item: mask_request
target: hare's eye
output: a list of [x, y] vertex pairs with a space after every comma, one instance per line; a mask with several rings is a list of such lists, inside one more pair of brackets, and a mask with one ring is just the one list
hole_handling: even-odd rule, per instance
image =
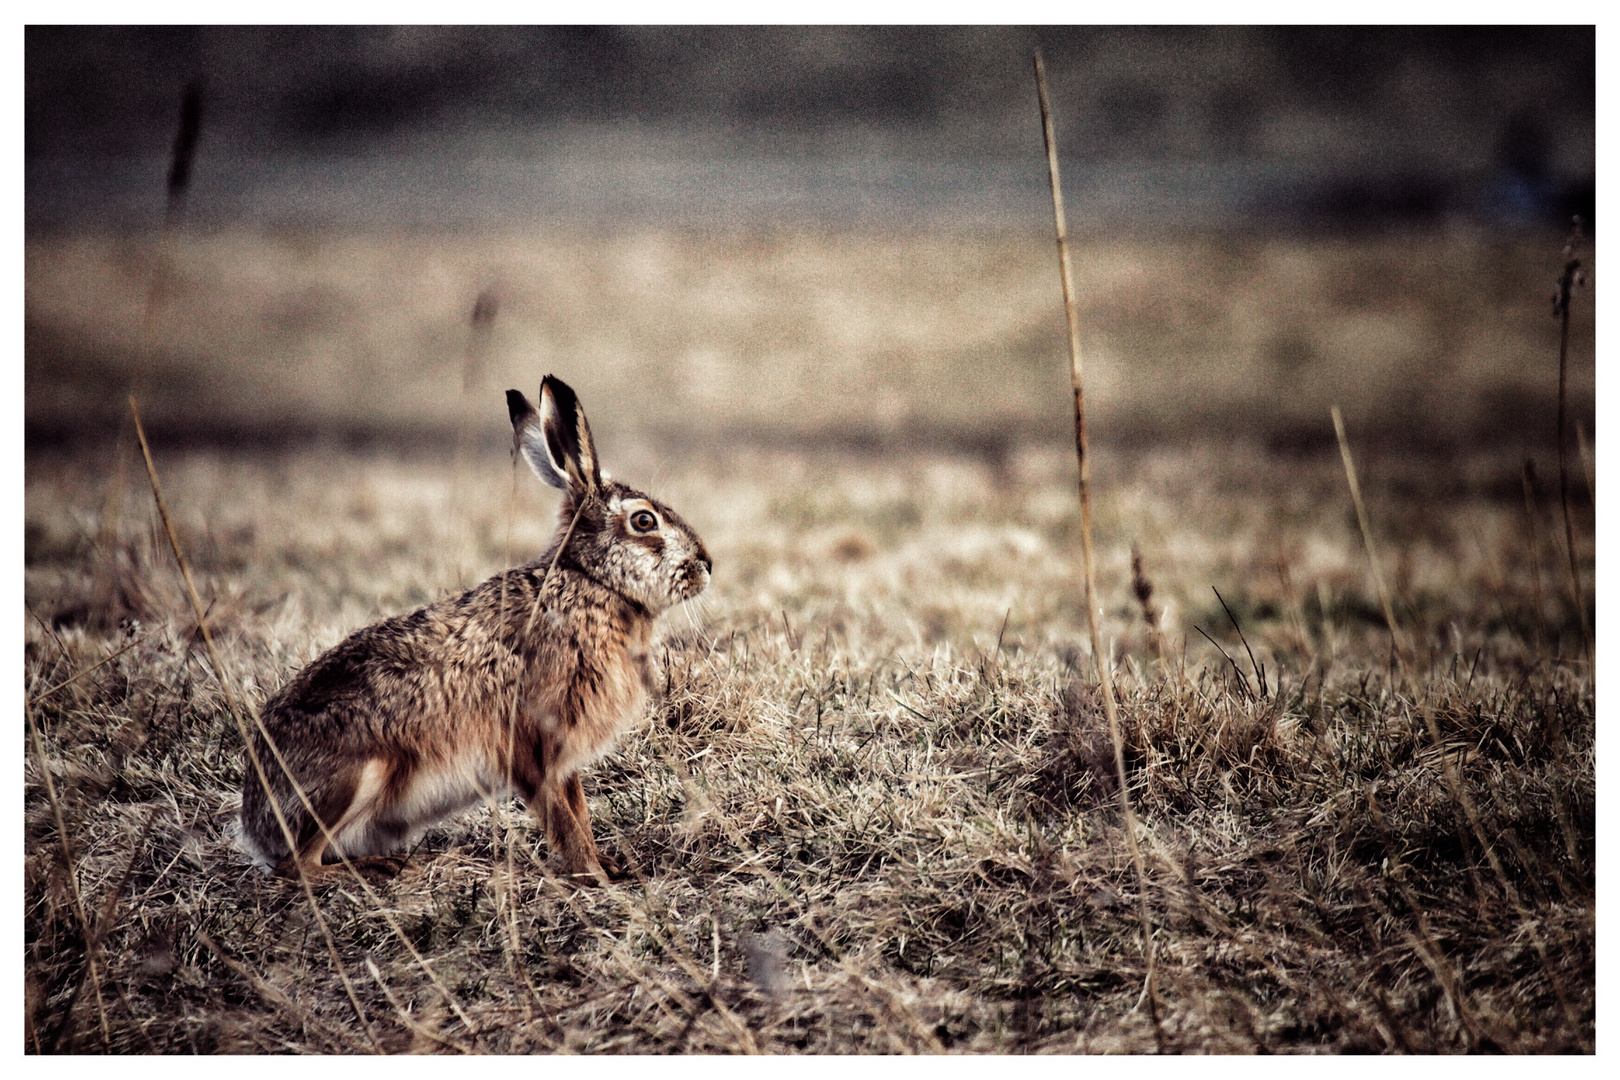
[[633, 529], [639, 532], [651, 532], [657, 528], [657, 519], [654, 514], [646, 510], [638, 510], [631, 516], [630, 523]]

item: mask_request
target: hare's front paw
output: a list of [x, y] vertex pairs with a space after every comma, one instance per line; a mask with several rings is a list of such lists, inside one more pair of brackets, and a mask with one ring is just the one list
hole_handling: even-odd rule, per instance
[[587, 888], [613, 884], [627, 880], [627, 876], [613, 859], [600, 855], [598, 861], [593, 865], [579, 867], [564, 874], [563, 879], [576, 887]]

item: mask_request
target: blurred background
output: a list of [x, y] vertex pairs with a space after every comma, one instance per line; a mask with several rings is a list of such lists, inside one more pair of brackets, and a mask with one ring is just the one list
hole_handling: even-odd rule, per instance
[[[505, 444], [504, 390], [555, 372], [581, 391], [599, 437], [718, 449], [741, 443], [966, 449], [998, 461], [1017, 445], [1069, 440], [1066, 337], [1030, 54], [1041, 47], [1049, 73], [1079, 287], [1094, 438], [1115, 445], [1244, 438], [1287, 452], [1331, 445], [1328, 404], [1339, 403], [1359, 438], [1430, 451], [1484, 445], [1544, 453], [1553, 438], [1558, 328], [1549, 308], [1574, 213], [1594, 228], [1595, 38], [1593, 27], [1109, 28], [822, 27], [256, 28], [26, 28], [26, 418], [30, 449], [116, 434], [132, 385], [157, 440], [256, 447], [325, 440], [404, 447]], [[1571, 368], [1576, 418], [1591, 432], [1591, 290], [1577, 294]]]

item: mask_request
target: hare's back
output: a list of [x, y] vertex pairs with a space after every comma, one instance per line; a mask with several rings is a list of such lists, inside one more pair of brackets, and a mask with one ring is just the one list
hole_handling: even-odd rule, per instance
[[408, 735], [411, 729], [432, 719], [427, 713], [438, 710], [453, 688], [455, 663], [465, 620], [457, 617], [453, 600], [379, 622], [357, 631], [312, 661], [266, 703], [262, 716], [272, 736], [284, 733], [319, 740], [333, 749], [352, 741], [355, 751], [364, 752], [381, 738]]

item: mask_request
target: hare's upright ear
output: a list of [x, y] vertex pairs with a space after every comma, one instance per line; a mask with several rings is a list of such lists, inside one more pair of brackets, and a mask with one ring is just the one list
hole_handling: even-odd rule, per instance
[[601, 483], [594, 445], [583, 410], [571, 387], [548, 374], [542, 382], [540, 407], [537, 411], [519, 391], [508, 390], [507, 399], [514, 430], [514, 444], [541, 480], [550, 485], [577, 495], [597, 490]]

